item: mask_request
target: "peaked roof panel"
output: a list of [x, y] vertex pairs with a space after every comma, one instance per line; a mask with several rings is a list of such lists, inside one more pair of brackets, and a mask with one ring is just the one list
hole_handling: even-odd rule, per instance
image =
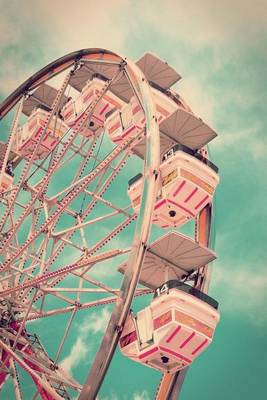
[[100, 63], [94, 62], [94, 63], [84, 60], [84, 65], [74, 73], [70, 81], [70, 85], [77, 90], [81, 92], [83, 87], [87, 81], [92, 79], [94, 75], [99, 75], [106, 79], [112, 79], [118, 71], [118, 64], [107, 64], [107, 65]]
[[[36, 107], [41, 104], [42, 105], [50, 108], [52, 105], [55, 98], [57, 94], [58, 90], [45, 83], [39, 86], [24, 102], [22, 111], [25, 115], [29, 116], [35, 107]], [[60, 109], [67, 101], [67, 96], [64, 95], [61, 100]]]
[[160, 124], [160, 131], [167, 137], [171, 140], [173, 140], [190, 148], [193, 150], [199, 149], [204, 146], [213, 139], [217, 136], [216, 132], [198, 117], [192, 113], [182, 109], [178, 109], [167, 118]]
[[156, 56], [148, 52], [143, 55], [136, 63], [142, 71], [146, 77], [148, 81], [153, 83], [159, 86], [164, 89], [168, 89], [178, 81], [181, 79], [181, 76], [177, 73], [175, 69], [162, 60]]
[[[152, 289], [155, 289], [165, 282], [172, 279], [180, 280], [184, 276], [214, 260], [216, 257], [215, 253], [209, 249], [199, 244], [192, 239], [180, 233], [173, 231], [166, 234], [151, 244], [148, 249], [145, 257], [140, 277], [139, 282]], [[119, 271], [123, 273], [126, 271], [126, 263], [119, 267]]]

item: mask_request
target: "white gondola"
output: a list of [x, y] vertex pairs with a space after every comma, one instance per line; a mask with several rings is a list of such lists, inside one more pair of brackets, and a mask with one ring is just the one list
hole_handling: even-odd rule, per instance
[[115, 143], [119, 143], [123, 140], [127, 139], [131, 136], [135, 136], [141, 131], [141, 127], [135, 124], [134, 124], [132, 108], [131, 103], [124, 105], [121, 111], [118, 110], [110, 115], [107, 119], [105, 123], [105, 129], [109, 136], [111, 140]]
[[[111, 139], [114, 143], [119, 143], [129, 137], [134, 136], [144, 128], [145, 122], [145, 117], [144, 112], [136, 96], [131, 98], [130, 102], [123, 107], [121, 111], [117, 111], [110, 116], [107, 120], [105, 124], [105, 128]], [[156, 112], [156, 116], [159, 123], [165, 119], [180, 107], [177, 103], [165, 94], [155, 88], [151, 88], [152, 94], [155, 102]]]
[[[39, 106], [38, 108], [34, 109], [24, 125], [18, 128], [14, 142], [13, 150], [22, 157], [27, 157], [32, 154], [33, 149], [35, 144], [38, 142], [40, 137], [43, 133], [45, 125], [49, 115], [49, 111], [45, 110]], [[69, 129], [60, 118], [53, 116], [48, 126], [37, 153], [36, 158], [39, 159], [45, 158], [55, 147], [61, 138]]]
[[[62, 115], [66, 124], [72, 128], [83, 117], [84, 113], [98, 96], [105, 86], [105, 81], [96, 77], [87, 82], [76, 99], [70, 99], [62, 110]], [[89, 123], [88, 120], [81, 129], [80, 133], [85, 136], [92, 136], [96, 130], [103, 126], [107, 114], [111, 112], [112, 110], [121, 109], [124, 104], [124, 102], [108, 90], [103, 96], [93, 111]]]
[[[176, 145], [164, 155], [162, 163], [160, 167], [160, 185], [158, 195], [154, 206], [153, 223], [154, 223], [164, 228], [173, 226], [178, 227], [184, 224], [191, 219], [192, 219], [212, 200], [214, 192], [219, 182], [218, 168], [209, 161], [184, 146]], [[132, 179], [129, 183], [128, 193], [133, 208], [137, 214], [140, 207], [143, 179], [140, 175]]]
[[135, 315], [129, 314], [120, 339], [120, 349], [124, 355], [138, 362], [163, 372], [169, 372], [173, 373], [186, 367], [208, 347], [212, 341], [215, 328], [219, 320], [219, 314], [217, 310], [218, 303], [210, 297], [188, 285], [183, 284], [176, 281], [169, 281], [157, 289], [153, 300], [150, 306], [142, 310]]

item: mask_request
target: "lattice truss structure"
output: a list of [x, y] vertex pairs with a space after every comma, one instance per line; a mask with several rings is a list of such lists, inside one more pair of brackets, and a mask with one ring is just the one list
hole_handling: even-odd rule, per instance
[[[111, 359], [130, 307], [133, 296], [147, 295], [163, 283], [167, 272], [168, 278], [186, 281], [203, 289], [208, 264], [216, 255], [207, 248], [208, 243], [212, 195], [217, 183], [201, 177], [198, 182], [188, 176], [171, 176], [168, 169], [164, 180], [181, 179], [189, 185], [184, 197], [185, 204], [180, 203], [177, 192], [170, 200], [170, 191], [164, 192], [162, 182], [165, 171], [162, 165], [164, 155], [175, 145], [183, 145], [187, 150], [207, 158], [206, 144], [217, 135], [214, 131], [192, 112], [178, 93], [169, 88], [182, 78], [173, 68], [149, 52], [135, 63], [106, 51], [94, 49], [66, 56], [46, 67], [23, 84], [1, 105], [1, 131], [6, 138], [0, 145], [0, 255], [0, 390], [7, 384], [13, 387], [16, 400], [23, 399], [21, 371], [25, 370], [34, 383], [33, 399], [70, 399], [75, 391], [78, 395], [82, 390], [82, 382], [78, 382], [60, 367], [62, 352], [76, 314], [82, 310], [113, 303], [115, 305], [109, 328], [113, 326], [117, 342], [107, 330], [103, 340], [113, 349], [107, 358]], [[66, 326], [54, 355], [48, 354], [42, 344], [42, 338], [35, 335], [33, 321], [63, 314], [66, 316]], [[182, 236], [177, 231], [178, 227], [190, 220], [197, 220], [194, 240]], [[106, 356], [101, 346], [90, 376], [98, 383], [92, 393], [97, 393], [106, 370], [102, 374], [102, 378], [96, 379], [96, 370]], [[140, 171], [144, 173], [137, 189], [138, 199], [131, 197], [132, 186], [127, 182]], [[148, 241], [152, 222], [158, 231], [159, 240], [152, 244]], [[190, 195], [194, 191], [202, 194], [190, 207]], [[109, 276], [114, 276], [111, 286]]]

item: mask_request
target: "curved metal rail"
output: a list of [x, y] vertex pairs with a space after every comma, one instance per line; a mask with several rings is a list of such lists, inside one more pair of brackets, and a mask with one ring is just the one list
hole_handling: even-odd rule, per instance
[[120, 62], [122, 59], [121, 57], [114, 53], [105, 49], [95, 48], [88, 48], [76, 51], [75, 51], [57, 59], [46, 66], [33, 75], [25, 81], [3, 101], [0, 105], [0, 120], [15, 106], [22, 96], [22, 95], [27, 93], [29, 91], [34, 89], [42, 83], [64, 71], [76, 62], [76, 63], [84, 57], [89, 56], [93, 57], [96, 56], [101, 56], [101, 60], [110, 61], [116, 61]]
[[133, 298], [141, 269], [146, 249], [147, 242], [149, 238], [152, 213], [158, 185], [158, 175], [160, 159], [159, 142], [159, 133], [158, 126], [155, 115], [155, 107], [151, 95], [149, 84], [141, 71], [134, 63], [119, 56], [112, 52], [102, 49], [84, 49], [69, 54], [51, 63], [32, 76], [16, 89], [0, 106], [0, 120], [4, 117], [18, 102], [28, 92], [39, 86], [40, 84], [62, 72], [83, 58], [88, 58], [105, 63], [118, 63], [123, 62], [126, 75], [136, 95], [143, 106], [146, 119], [146, 153], [144, 171], [144, 184], [140, 212], [137, 221], [132, 248], [129, 258], [127, 272], [124, 278], [117, 301], [115, 306], [105, 335], [91, 372], [81, 393], [80, 400], [87, 399], [95, 399], [109, 366], [117, 344]]

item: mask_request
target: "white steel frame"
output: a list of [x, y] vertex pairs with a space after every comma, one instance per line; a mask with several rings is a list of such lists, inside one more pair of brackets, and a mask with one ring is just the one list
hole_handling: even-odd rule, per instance
[[[159, 158], [159, 132], [149, 85], [140, 69], [131, 61], [101, 49], [89, 49], [63, 57], [46, 67], [23, 84], [0, 105], [0, 116], [3, 117], [18, 104], [8, 138], [5, 155], [2, 162], [0, 180], [3, 177], [21, 117], [23, 102], [33, 90], [53, 76], [61, 73], [65, 76], [51, 107], [43, 131], [30, 156], [15, 170], [21, 172], [11, 190], [1, 195], [2, 213], [0, 224], [1, 239], [0, 246], [1, 261], [0, 270], [1, 299], [0, 311], [9, 317], [12, 322], [0, 329], [0, 347], [7, 357], [2, 358], [3, 370], [7, 369], [13, 382], [16, 400], [23, 399], [16, 365], [28, 372], [34, 381], [54, 399], [69, 398], [65, 389], [69, 387], [81, 391], [80, 399], [95, 398], [109, 366], [132, 301], [133, 297], [149, 293], [148, 289], [136, 289], [150, 231], [151, 217], [158, 184]], [[102, 160], [97, 151], [101, 133], [96, 131], [95, 137], [77, 140], [80, 131], [105, 93], [122, 74], [126, 76], [145, 113], [146, 119], [145, 129], [136, 137], [126, 140], [106, 154]], [[40, 162], [35, 159], [38, 149], [54, 115], [58, 113], [61, 99], [84, 59], [88, 63], [112, 64], [117, 65], [117, 73], [106, 82], [103, 90], [96, 99], [86, 110], [83, 116], [59, 143], [46, 160]], [[58, 361], [77, 311], [111, 303], [115, 305], [101, 346], [84, 388], [58, 368]], [[146, 141], [146, 155], [144, 163], [144, 185], [141, 210], [137, 218], [128, 207], [120, 207], [103, 196], [125, 165], [135, 144], [145, 137]], [[71, 313], [52, 365], [40, 342], [33, 344], [25, 332], [26, 324], [33, 320], [66, 313]], [[90, 272], [99, 263], [123, 255], [128, 255], [128, 269], [120, 288], [113, 288], [90, 277]], [[49, 195], [49, 185], [55, 175], [76, 157], [82, 160], [70, 184], [54, 195]], [[132, 221], [137, 221], [131, 247], [100, 251], [106, 244], [111, 243]], [[124, 218], [91, 247], [87, 240], [86, 231], [118, 216]], [[64, 249], [72, 249], [79, 254], [76, 261], [68, 265], [56, 265]], [[46, 309], [46, 296], [52, 296], [66, 304], [60, 308]], [[99, 204], [109, 208], [111, 212], [88, 219]], [[70, 275], [78, 279], [78, 287], [58, 286]], [[73, 219], [74, 224], [66, 228], [57, 228], [63, 216]], [[100, 299], [82, 302], [81, 295], [91, 293], [104, 296]], [[86, 197], [86, 206], [78, 213], [75, 201]], [[89, 172], [87, 166], [90, 160], [94, 160], [93, 168]], [[32, 397], [41, 396], [40, 390]], [[22, 199], [25, 193], [28, 201]], [[84, 287], [88, 282], [92, 287]], [[95, 187], [89, 189], [94, 181]], [[26, 230], [27, 235], [21, 239]]]

